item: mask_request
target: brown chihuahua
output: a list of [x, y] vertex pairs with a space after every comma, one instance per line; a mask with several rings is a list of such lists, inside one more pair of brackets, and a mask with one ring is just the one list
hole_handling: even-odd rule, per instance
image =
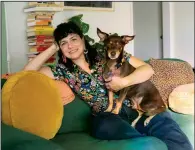
[[[148, 116], [150, 116], [145, 120], [144, 125], [147, 125], [152, 118], [157, 114], [166, 110], [166, 106], [163, 101], [158, 90], [156, 88], [152, 83], [152, 82], [148, 80], [142, 83], [130, 86], [120, 90], [119, 93], [119, 97], [116, 101], [116, 106], [113, 111], [113, 92], [109, 90], [109, 103], [107, 108], [104, 112], [111, 112], [115, 114], [118, 114], [121, 108], [123, 102], [125, 98], [130, 99], [132, 106], [132, 108], [137, 110], [139, 114], [139, 116], [133, 121], [132, 126], [136, 127], [135, 126], [137, 122], [141, 117], [144, 114]], [[97, 28], [97, 33], [100, 39], [100, 41], [104, 42], [104, 46], [106, 50], [106, 63], [103, 74], [103, 79], [107, 79], [112, 76], [118, 76], [123, 77], [127, 76], [132, 73], [135, 69], [130, 63], [125, 60], [123, 56], [124, 46], [130, 41], [134, 39], [134, 36], [126, 36], [128, 35], [121, 36], [113, 35], [109, 35], [106, 33]]]

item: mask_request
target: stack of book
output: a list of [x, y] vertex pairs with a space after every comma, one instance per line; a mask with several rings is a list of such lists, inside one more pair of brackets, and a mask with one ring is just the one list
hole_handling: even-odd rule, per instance
[[[35, 2], [27, 2], [29, 3], [27, 7], [24, 8], [24, 12], [28, 12], [27, 23], [27, 28], [26, 33], [28, 42], [29, 50], [27, 54], [28, 59], [29, 61], [41, 53], [49, 47], [50, 47], [53, 42], [53, 33], [54, 29], [52, 25], [52, 23], [53, 17], [56, 12], [63, 11], [63, 2], [52, 2], [39, 1]], [[48, 64], [54, 64], [56, 61], [56, 54], [55, 54], [45, 63]]]
[[[29, 48], [29, 52], [27, 53], [28, 59], [29, 61], [45, 50], [50, 47], [53, 42], [53, 33], [54, 29], [52, 25], [52, 21], [54, 13], [50, 12], [32, 12], [34, 13], [29, 13], [27, 19], [27, 29], [26, 31], [28, 43]], [[57, 56], [53, 56], [45, 63], [55, 63], [56, 57]]]

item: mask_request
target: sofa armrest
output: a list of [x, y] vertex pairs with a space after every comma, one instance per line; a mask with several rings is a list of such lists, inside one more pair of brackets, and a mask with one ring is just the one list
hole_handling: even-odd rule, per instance
[[[53, 141], [45, 142], [44, 140], [44, 142], [41, 140], [35, 140], [33, 141], [29, 141], [21, 142], [15, 145], [12, 145], [12, 146], [10, 150], [65, 150], [63, 149], [58, 145], [52, 142]], [[7, 150], [9, 149], [4, 149]]]
[[194, 116], [192, 115], [182, 114], [175, 112], [171, 110], [169, 110], [170, 113], [173, 119], [174, 120], [175, 120], [182, 130], [186, 135], [190, 141], [194, 148]]
[[37, 136], [27, 132], [25, 132], [19, 129], [17, 129], [11, 126], [9, 126], [1, 122], [1, 140], [2, 150], [22, 150], [20, 149], [29, 150], [36, 150], [34, 149], [41, 150], [65, 150], [60, 147], [60, 146], [49, 140], [47, 140], [43, 138]]

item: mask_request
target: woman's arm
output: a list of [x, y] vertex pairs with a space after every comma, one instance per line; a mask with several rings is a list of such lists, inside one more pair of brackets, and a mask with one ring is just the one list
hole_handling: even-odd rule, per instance
[[107, 80], [111, 82], [106, 83], [106, 87], [115, 91], [117, 91], [124, 88], [132, 85], [141, 83], [150, 79], [150, 78], [154, 73], [154, 72], [151, 66], [143, 61], [133, 56], [131, 56], [129, 60], [129, 62], [132, 66], [136, 68], [136, 70], [134, 72], [127, 76], [123, 78], [121, 77], [114, 76], [110, 79]]
[[54, 78], [50, 68], [48, 67], [42, 67], [42, 66], [51, 56], [57, 52], [59, 48], [54, 44], [53, 43], [50, 47], [41, 53], [29, 62], [23, 69], [24, 70], [33, 70], [38, 71], [52, 78]]
[[125, 83], [123, 83], [125, 87], [132, 85], [141, 83], [150, 79], [150, 78], [154, 73], [154, 71], [150, 65], [139, 59], [133, 56], [132, 55], [129, 61], [129, 62], [132, 66], [136, 68], [136, 70], [132, 73], [129, 75], [123, 78], [124, 82]]

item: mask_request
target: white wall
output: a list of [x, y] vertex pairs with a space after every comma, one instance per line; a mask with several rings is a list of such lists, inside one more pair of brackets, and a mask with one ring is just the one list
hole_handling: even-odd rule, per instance
[[194, 2], [175, 2], [173, 6], [173, 48], [173, 56], [187, 61], [194, 67]]
[[9, 51], [10, 59], [10, 70], [11, 72], [15, 72], [21, 70], [24, 65], [27, 61], [26, 53], [27, 51], [27, 42], [25, 30], [26, 30], [26, 15], [23, 11], [23, 8], [27, 5], [26, 2], [4, 2], [5, 4], [6, 21], [7, 37], [7, 50]]
[[164, 57], [177, 58], [182, 59], [190, 63], [193, 68], [194, 66], [194, 2], [163, 2], [163, 31], [164, 39], [163, 43], [164, 51], [163, 49]]
[[[61, 12], [56, 13], [53, 21], [54, 27], [68, 18], [79, 14], [83, 14], [83, 21], [84, 21], [90, 25], [89, 36], [90, 36], [96, 40], [100, 40], [96, 34], [96, 28], [98, 27], [103, 31], [110, 33], [114, 33], [116, 32], [120, 34], [127, 34], [132, 35], [132, 29], [131, 12], [132, 2], [116, 2], [115, 5], [115, 10], [114, 12], [104, 11], [73, 11], [68, 10]], [[27, 62], [27, 59], [26, 54], [28, 50], [27, 40], [25, 34], [27, 13], [23, 12], [24, 7], [27, 6], [27, 2], [5, 2], [7, 16], [8, 42], [8, 51], [10, 52], [11, 62], [11, 72], [13, 72], [20, 71]], [[131, 43], [126, 46], [127, 51], [133, 54], [133, 49], [132, 51], [133, 43]]]
[[[194, 2], [163, 2], [163, 10], [167, 11], [163, 11], [163, 35], [164, 37], [163, 42], [164, 52], [164, 57], [173, 57], [183, 59], [188, 62], [194, 67]], [[132, 2], [115, 2], [115, 12], [91, 11], [65, 11], [56, 13], [53, 22], [54, 26], [62, 22], [66, 19], [72, 16], [80, 14], [84, 14], [83, 21], [84, 21], [90, 24], [89, 36], [93, 37], [97, 42], [96, 28], [98, 27], [104, 31], [111, 33], [116, 32], [120, 34], [127, 34], [131, 35], [133, 34], [132, 9]], [[23, 13], [23, 7], [27, 6], [27, 2], [5, 2], [6, 15], [7, 25], [7, 48], [10, 53], [11, 63], [11, 72], [20, 71], [27, 62], [26, 54], [28, 51], [28, 45], [25, 32], [26, 28], [26, 23], [27, 13]], [[127, 51], [128, 51], [134, 55], [133, 46], [133, 42], [126, 46]], [[164, 16], [166, 12], [168, 13]]]
[[160, 37], [162, 34], [162, 12], [161, 8], [162, 2], [133, 2], [133, 16], [134, 32], [136, 36], [134, 40], [134, 56], [135, 56], [143, 60], [146, 60], [152, 58], [162, 58], [162, 40]]

